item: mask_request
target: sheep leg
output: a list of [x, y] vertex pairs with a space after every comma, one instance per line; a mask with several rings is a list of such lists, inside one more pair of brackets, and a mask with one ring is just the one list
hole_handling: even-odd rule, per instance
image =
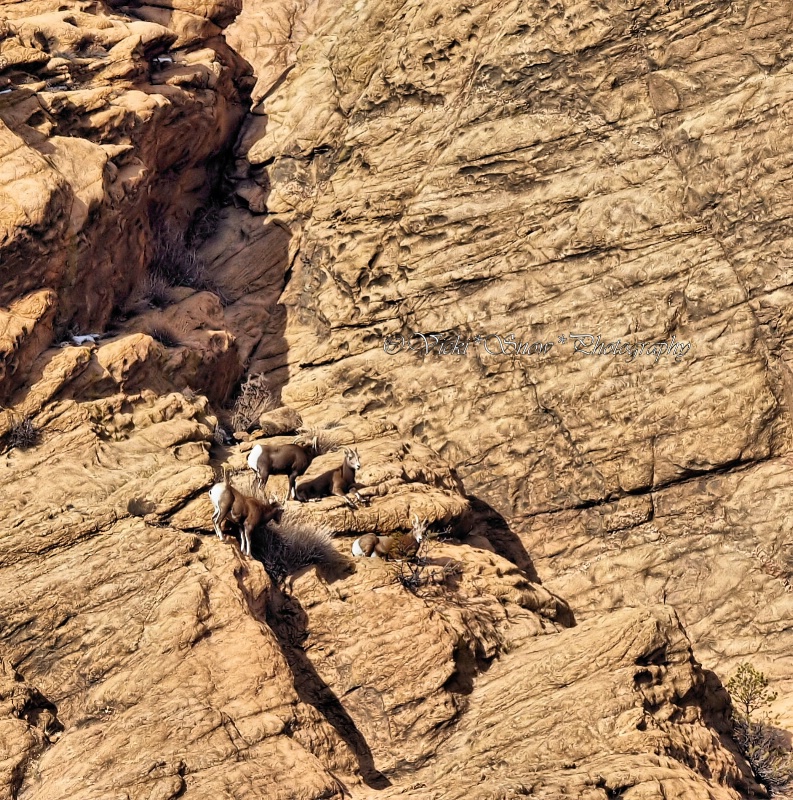
[[247, 510], [242, 527], [241, 540], [243, 554], [251, 558], [251, 545], [253, 532], [260, 523], [262, 519], [261, 507], [255, 503], [251, 509], [250, 505]]
[[349, 506], [353, 506], [352, 502], [345, 492], [339, 490], [334, 486], [331, 491], [331, 496], [340, 498]]
[[347, 493], [349, 490], [345, 488], [343, 481], [340, 477], [341, 476], [335, 475], [331, 487], [331, 495], [334, 496], [341, 497], [350, 508], [356, 508], [355, 504], [349, 497]]
[[334, 490], [333, 495], [341, 497], [347, 505], [349, 507], [353, 509], [357, 509], [356, 503], [350, 498], [348, 494], [340, 492]]
[[360, 494], [357, 490], [362, 487], [360, 483], [354, 482], [347, 488], [347, 493], [352, 495], [356, 498], [358, 502], [364, 504], [365, 502], [364, 498]]
[[231, 510], [231, 504], [221, 502], [216, 509], [212, 519], [215, 531], [220, 541], [224, 541], [224, 535], [222, 531], [222, 524]]

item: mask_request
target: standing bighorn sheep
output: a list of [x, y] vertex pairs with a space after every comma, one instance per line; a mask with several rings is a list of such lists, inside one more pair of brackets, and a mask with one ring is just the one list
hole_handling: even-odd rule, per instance
[[[348, 505], [354, 508], [354, 503], [347, 495], [355, 486], [355, 473], [361, 466], [359, 457], [356, 450], [344, 447], [344, 460], [341, 466], [323, 473], [308, 481], [301, 483], [297, 488], [296, 498], [301, 501], [316, 500], [329, 496], [338, 496], [343, 498]], [[354, 492], [358, 500], [363, 500], [358, 493]]]
[[255, 473], [254, 485], [264, 491], [270, 474], [284, 475], [289, 475], [289, 487], [285, 500], [291, 497], [296, 500], [296, 478], [304, 474], [317, 452], [317, 437], [314, 437], [310, 445], [290, 444], [274, 446], [256, 444], [248, 455], [247, 464]]
[[280, 521], [283, 508], [277, 503], [266, 503], [243, 494], [229, 484], [227, 474], [224, 469], [224, 477], [223, 482], [217, 483], [210, 489], [209, 493], [214, 509], [212, 520], [216, 532], [220, 540], [224, 540], [222, 529], [222, 524], [226, 518], [241, 526], [240, 543], [241, 552], [245, 555], [251, 556], [251, 534], [259, 524], [265, 524], [270, 521]]
[[413, 531], [409, 534], [397, 534], [385, 536], [379, 536], [375, 534], [365, 534], [354, 541], [352, 547], [352, 554], [357, 557], [369, 557], [387, 560], [392, 558], [409, 560], [415, 557], [425, 536], [425, 526], [420, 525], [418, 519], [414, 514], [414, 522]]

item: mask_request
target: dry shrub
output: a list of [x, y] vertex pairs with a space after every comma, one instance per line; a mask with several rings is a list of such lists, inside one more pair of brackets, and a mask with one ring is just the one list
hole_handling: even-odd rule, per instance
[[267, 572], [276, 583], [280, 583], [289, 575], [309, 565], [331, 565], [338, 559], [338, 555], [332, 543], [332, 532], [329, 528], [283, 518], [278, 526], [269, 526], [256, 537], [252, 543], [252, 555], [263, 563]]
[[169, 286], [184, 286], [200, 290], [206, 289], [208, 284], [206, 263], [197, 255], [196, 249], [187, 245], [185, 234], [168, 222], [156, 222], [152, 229], [152, 252], [149, 264], [149, 275], [155, 279], [159, 278]]
[[208, 240], [216, 232], [219, 222], [221, 206], [217, 200], [199, 209], [193, 217], [189, 226], [186, 236], [187, 243], [192, 246], [197, 246]]
[[7, 444], [8, 448], [27, 449], [38, 443], [40, 436], [40, 431], [34, 423], [31, 417], [25, 417], [23, 418], [18, 418], [6, 435]]
[[779, 732], [766, 721], [754, 721], [742, 719], [734, 720], [733, 736], [750, 765], [758, 781], [768, 789], [771, 797], [787, 797], [787, 790], [793, 786], [793, 762], [790, 751], [786, 751], [782, 745]]
[[231, 438], [225, 428], [218, 422], [215, 425], [213, 431], [213, 439], [217, 444], [222, 445], [229, 444]]
[[323, 427], [313, 426], [302, 426], [298, 428], [295, 443], [304, 446], [310, 446], [314, 448], [318, 456], [339, 449], [339, 443], [331, 431], [336, 425], [332, 423]]
[[[189, 235], [167, 222], [158, 222], [153, 226], [152, 235], [153, 248], [149, 264], [149, 278], [157, 288], [161, 283], [168, 287], [184, 286], [199, 291], [212, 292], [218, 297], [222, 305], [227, 306], [231, 301], [209, 276], [207, 263], [198, 255], [197, 248], [202, 239], [191, 231]], [[164, 292], [155, 288], [150, 297], [162, 296]]]
[[234, 431], [247, 432], [257, 424], [261, 415], [267, 411], [274, 409], [278, 405], [275, 396], [264, 375], [250, 375], [240, 387], [240, 393], [233, 407], [231, 422]]
[[178, 335], [173, 329], [167, 326], [160, 325], [149, 328], [148, 334], [155, 340], [167, 348], [178, 347], [182, 345]]
[[127, 510], [130, 515], [138, 517], [143, 517], [154, 512], [156, 508], [156, 504], [152, 501], [145, 498], [137, 497], [133, 497], [128, 501]]
[[161, 309], [167, 306], [171, 299], [170, 286], [166, 279], [160, 275], [156, 274], [150, 274], [145, 276], [142, 286], [142, 294], [141, 301], [153, 308]]
[[431, 563], [432, 553], [437, 543], [438, 538], [449, 533], [448, 529], [438, 533], [429, 531], [429, 523], [425, 520], [420, 520], [414, 514], [412, 532], [414, 537], [420, 532], [423, 537], [415, 554], [409, 558], [394, 552], [392, 557], [399, 559], [389, 562], [394, 581], [418, 596], [422, 589], [433, 586], [441, 586], [450, 578], [461, 574], [463, 566], [460, 562], [451, 559], [442, 564], [435, 565]]

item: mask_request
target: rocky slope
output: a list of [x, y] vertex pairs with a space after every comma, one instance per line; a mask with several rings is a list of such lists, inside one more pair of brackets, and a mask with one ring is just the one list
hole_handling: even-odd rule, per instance
[[[252, 352], [253, 362], [283, 386], [283, 398], [310, 419], [349, 414], [392, 421], [402, 434], [423, 441], [454, 464], [467, 489], [502, 515], [530, 554], [540, 577], [570, 602], [581, 619], [610, 610], [665, 601], [675, 604], [704, 664], [726, 678], [738, 662], [749, 657], [783, 689], [776, 708], [791, 729], [791, 586], [789, 296], [790, 146], [784, 132], [791, 89], [789, 3], [505, 3], [373, 3], [326, 5], [312, 37], [281, 62], [294, 65], [264, 96], [238, 147], [239, 196], [269, 227], [288, 226], [291, 237], [283, 249], [286, 314]], [[241, 50], [256, 67], [265, 53], [249, 44]]]
[[[787, 141], [777, 132], [787, 113], [790, 7], [740, 4], [449, 4], [160, 1], [137, 5], [20, 0], [0, 24], [0, 313], [2, 465], [0, 639], [0, 798], [340, 797], [738, 798], [764, 795], [729, 739], [728, 702], [718, 680], [747, 655], [783, 689], [777, 707], [790, 728], [790, 561], [786, 289]], [[332, 531], [337, 556], [275, 585], [260, 564], [213, 536], [207, 492], [222, 464], [244, 471], [233, 482], [251, 492], [244, 461], [255, 441], [289, 442], [300, 423], [360, 452], [363, 503], [353, 510], [338, 498], [287, 509], [283, 523]], [[348, 555], [356, 535], [410, 529], [415, 514], [449, 536], [430, 553], [431, 580], [414, 594], [397, 581], [397, 567]], [[244, 371], [266, 374], [281, 410], [262, 419], [262, 432], [227, 445], [224, 403]], [[586, 356], [569, 337], [590, 332], [611, 341], [682, 341], [673, 356]], [[413, 332], [450, 334], [455, 352], [407, 351]], [[510, 355], [492, 338], [464, 346], [457, 334], [553, 344]], [[38, 431], [31, 447], [17, 446], [25, 419]], [[339, 462], [334, 451], [318, 458], [308, 476]], [[273, 477], [267, 491], [285, 492], [285, 478]]]
[[[202, 15], [139, 9], [142, 20], [116, 13], [108, 6], [79, 3], [64, 9], [56, 2], [23, 2], [4, 7], [8, 14], [0, 29], [0, 135], [2, 224], [0, 274], [2, 313], [2, 400], [18, 387], [30, 383], [35, 361], [46, 347], [69, 332], [84, 334], [122, 323], [145, 290], [146, 267], [158, 245], [156, 233], [184, 226], [194, 210], [206, 203], [211, 187], [211, 175], [241, 120], [251, 82], [249, 66], [224, 41], [216, 22], [233, 19], [225, 4], [207, 4]], [[231, 340], [215, 341], [191, 325], [190, 310], [179, 313], [181, 331], [221, 358]]]

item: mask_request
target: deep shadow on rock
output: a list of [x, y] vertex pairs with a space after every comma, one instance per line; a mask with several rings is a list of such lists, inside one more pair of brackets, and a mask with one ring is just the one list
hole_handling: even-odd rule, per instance
[[468, 517], [464, 522], [464, 529], [468, 528], [468, 536], [480, 535], [485, 537], [492, 545], [495, 552], [510, 561], [524, 571], [532, 582], [541, 583], [531, 558], [520, 539], [511, 529], [505, 518], [485, 501], [477, 497], [469, 495], [467, 497], [471, 508]]
[[292, 672], [295, 690], [302, 701], [316, 709], [336, 731], [355, 756], [364, 782], [372, 789], [384, 789], [392, 784], [376, 767], [370, 747], [339, 699], [320, 676], [301, 647], [308, 634], [308, 617], [297, 599], [275, 589], [268, 597], [266, 608], [266, 621], [275, 634], [282, 652]]

